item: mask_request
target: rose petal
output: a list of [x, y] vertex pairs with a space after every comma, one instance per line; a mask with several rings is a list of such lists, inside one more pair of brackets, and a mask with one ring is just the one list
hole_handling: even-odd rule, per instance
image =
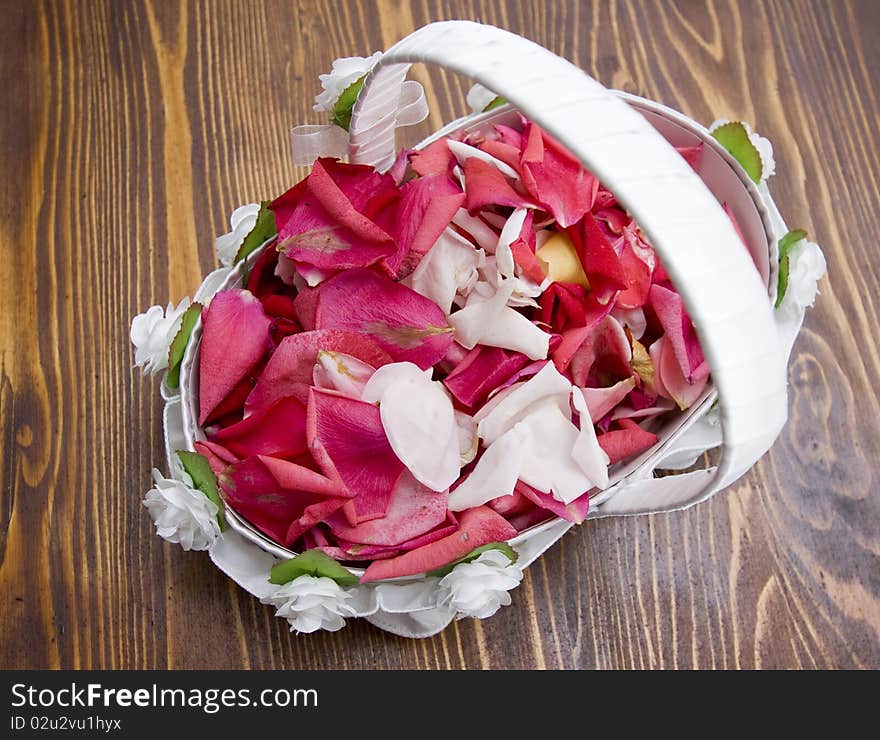
[[563, 229], [579, 222], [592, 207], [598, 188], [598, 181], [591, 175], [554, 139], [534, 123], [527, 123], [523, 134], [524, 140], [520, 167], [523, 183], [534, 199], [550, 212]]
[[472, 241], [489, 254], [493, 253], [498, 240], [498, 236], [494, 230], [484, 221], [480, 217], [471, 216], [465, 209], [460, 208], [453, 217], [452, 223], [470, 236]]
[[681, 367], [671, 342], [668, 336], [663, 336], [652, 344], [650, 353], [655, 369], [654, 385], [657, 392], [673, 400], [683, 410], [689, 408], [701, 395], [708, 381], [706, 374], [690, 383], [682, 372]]
[[275, 350], [244, 405], [247, 416], [270, 406], [280, 398], [292, 396], [305, 405], [309, 388], [313, 383], [313, 372], [319, 350], [337, 352], [342, 351], [373, 367], [378, 367], [392, 360], [370, 337], [351, 331], [327, 329], [300, 333], [284, 338]]
[[521, 461], [526, 452], [527, 439], [522, 430], [514, 428], [502, 435], [489, 446], [478, 460], [475, 467], [449, 495], [448, 504], [450, 511], [464, 511], [485, 503], [500, 496], [512, 494], [518, 477]]
[[463, 166], [469, 158], [474, 158], [478, 159], [495, 167], [504, 175], [512, 179], [519, 179], [519, 172], [513, 167], [501, 160], [493, 156], [483, 149], [458, 141], [451, 139], [447, 139], [447, 146], [452, 153], [459, 164]]
[[397, 187], [390, 176], [379, 174], [370, 167], [346, 164], [327, 159], [318, 159], [307, 181], [308, 187], [294, 207], [287, 222], [279, 226], [278, 242], [287, 257], [324, 270], [339, 270], [370, 265], [393, 254], [395, 248], [393, 238], [372, 220], [372, 216], [398, 197]]
[[343, 518], [337, 515], [328, 519], [328, 524], [335, 535], [349, 542], [356, 543], [388, 546], [396, 546], [426, 533], [443, 523], [446, 519], [446, 493], [434, 491], [418, 482], [408, 471], [404, 471], [400, 476], [392, 492], [390, 505], [385, 517], [361, 523], [353, 527], [347, 525]]
[[579, 256], [593, 293], [600, 303], [606, 303], [619, 291], [627, 288], [626, 276], [617, 254], [592, 214], [588, 213], [581, 220], [566, 230]]
[[477, 270], [485, 260], [484, 252], [475, 248], [469, 241], [448, 227], [440, 236], [412, 274], [410, 284], [415, 291], [437, 304], [445, 314], [450, 314], [455, 296], [460, 292], [466, 294], [472, 288], [478, 277]]
[[508, 431], [518, 422], [522, 420], [533, 404], [549, 398], [559, 407], [560, 411], [570, 419], [569, 396], [572, 384], [556, 370], [552, 363], [548, 363], [544, 368], [528, 381], [517, 387], [492, 409], [492, 411], [478, 422], [478, 433], [485, 445], [490, 445]]
[[448, 137], [443, 137], [432, 143], [423, 149], [413, 152], [410, 156], [410, 162], [414, 171], [422, 176], [427, 176], [440, 174], [448, 175], [455, 160], [448, 146]]
[[203, 316], [203, 330], [200, 348], [199, 375], [199, 423], [204, 424], [214, 410], [260, 360], [268, 347], [268, 331], [271, 321], [266, 315], [259, 300], [250, 291], [234, 289], [221, 292], [215, 295]]
[[311, 492], [283, 489], [261, 457], [253, 457], [229, 466], [219, 477], [219, 484], [229, 505], [255, 526], [277, 542], [287, 545], [292, 544], [302, 533], [344, 505], [346, 499], [341, 497], [328, 497]]
[[507, 206], [515, 208], [535, 206], [528, 198], [515, 191], [503, 173], [493, 165], [476, 158], [469, 158], [464, 162], [463, 169], [466, 185], [465, 192], [466, 196], [465, 207], [471, 215], [489, 206]]
[[498, 514], [487, 507], [481, 506], [461, 513], [459, 529], [451, 535], [391, 559], [372, 563], [361, 578], [362, 583], [423, 573], [453, 562], [466, 555], [477, 547], [494, 542], [506, 541], [516, 535], [514, 527]]
[[396, 361], [413, 363], [424, 369], [431, 367], [443, 357], [453, 340], [452, 332], [440, 307], [415, 291], [380, 274], [366, 270], [348, 270], [321, 284], [316, 315], [316, 326], [320, 329], [338, 329], [363, 332], [367, 335]]
[[312, 388], [309, 393], [307, 412], [307, 435], [312, 455], [322, 470], [329, 478], [342, 480], [347, 488], [355, 495], [354, 504], [358, 522], [385, 516], [390, 502], [393, 488], [404, 467], [392, 449], [384, 432], [379, 410], [376, 406], [326, 390]]
[[296, 457], [307, 451], [306, 430], [306, 411], [304, 405], [293, 397], [283, 398], [237, 423], [219, 430], [212, 436], [212, 440], [221, 444], [227, 449], [242, 458], [258, 455], [273, 455], [277, 457]]
[[651, 287], [650, 294], [651, 305], [661, 324], [685, 379], [694, 382], [705, 379], [709, 374], [708, 364], [705, 360], [695, 330], [683, 304], [681, 297], [674, 291], [655, 284]]
[[527, 453], [522, 459], [519, 476], [521, 480], [539, 490], [551, 493], [558, 500], [567, 504], [578, 498], [595, 486], [607, 487], [607, 470], [590, 448], [589, 433], [592, 429], [592, 423], [584, 424], [584, 431], [579, 431], [554, 400], [548, 399], [533, 405], [529, 412], [515, 428], [527, 432]]
[[456, 399], [467, 407], [472, 407], [482, 402], [492, 390], [500, 386], [519, 370], [528, 363], [528, 358], [520, 353], [511, 353], [499, 348], [477, 345], [447, 376], [443, 382]]
[[435, 491], [445, 491], [459, 477], [460, 463], [457, 428], [452, 404], [441, 383], [432, 381], [413, 363], [393, 363], [378, 369], [366, 384], [362, 400], [372, 403], [378, 402], [382, 425], [388, 440], [396, 455], [420, 483]]
[[597, 423], [616, 407], [629, 393], [635, 386], [635, 378], [631, 377], [620, 381], [609, 387], [601, 388], [592, 388], [584, 387], [580, 389], [593, 423]]
[[392, 278], [400, 279], [411, 273], [449, 225], [454, 215], [463, 204], [466, 194], [444, 174], [416, 178], [406, 183], [401, 189], [398, 207], [387, 211], [385, 218], [380, 220], [394, 237], [396, 246], [395, 252], [383, 261], [383, 267]]
[[564, 504], [548, 494], [536, 490], [521, 481], [517, 484], [516, 491], [523, 499], [536, 505], [541, 508], [546, 510], [563, 519], [579, 524], [584, 521], [589, 510], [590, 496], [586, 493], [568, 504]]
[[347, 353], [319, 349], [316, 358], [316, 362], [313, 368], [313, 382], [314, 386], [338, 391], [354, 398], [360, 398], [367, 382], [376, 370], [373, 366]]
[[619, 421], [620, 429], [610, 431], [598, 436], [598, 443], [608, 456], [611, 464], [615, 463], [643, 452], [657, 443], [658, 439], [656, 435], [642, 429], [634, 422], [629, 419], [623, 419]]

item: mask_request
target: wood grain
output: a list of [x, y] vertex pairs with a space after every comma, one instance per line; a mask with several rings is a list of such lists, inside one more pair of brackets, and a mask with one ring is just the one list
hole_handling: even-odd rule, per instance
[[[1, 667], [124, 668], [515, 668], [880, 668], [880, 461], [878, 312], [880, 151], [877, 146], [880, 15], [874, 1], [457, 2], [240, 2], [233, 0], [179, 3], [170, 0], [2, 3], [0, 76], [7, 102], [0, 109], [6, 168], [2, 183], [0, 298], [0, 659]], [[718, 116], [743, 117], [774, 140], [780, 170], [770, 185], [790, 224], [805, 227], [824, 248], [830, 269], [791, 364], [791, 421], [771, 453], [733, 489], [686, 513], [591, 522], [572, 532], [530, 570], [512, 605], [487, 622], [461, 621], [429, 641], [400, 640], [358, 621], [339, 633], [296, 637], [262, 605], [216, 571], [205, 554], [187, 554], [155, 537], [140, 501], [154, 465], [163, 459], [158, 387], [133, 369], [127, 334], [130, 317], [152, 304], [191, 293], [214, 261], [212, 244], [234, 206], [279, 193], [304, 173], [290, 163], [287, 132], [294, 123], [318, 121], [310, 106], [318, 76], [335, 57], [383, 48], [424, 22], [454, 17], [478, 19], [520, 32], [579, 64], [606, 84], [660, 100], [706, 123]], [[464, 82], [438, 73], [416, 72], [430, 85], [431, 129], [463, 109]]]

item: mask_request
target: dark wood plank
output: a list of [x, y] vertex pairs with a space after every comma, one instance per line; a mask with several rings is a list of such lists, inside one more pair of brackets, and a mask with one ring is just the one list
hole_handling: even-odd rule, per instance
[[[7, 102], [0, 110], [6, 165], [2, 188], [0, 295], [0, 666], [127, 668], [241, 667], [270, 668], [880, 667], [880, 506], [874, 465], [880, 457], [877, 331], [880, 155], [877, 144], [880, 15], [873, 1], [578, 2], [452, 1], [309, 2], [32, 2], [2, 1], [0, 76]], [[203, 554], [187, 554], [156, 539], [140, 502], [153, 466], [163, 459], [158, 388], [131, 369], [127, 321], [146, 306], [190, 293], [214, 262], [212, 240], [236, 205], [280, 192], [305, 173], [290, 163], [286, 133], [292, 124], [318, 120], [311, 108], [317, 77], [338, 56], [379, 50], [426, 21], [456, 17], [477, 19], [514, 29], [574, 61], [605, 83], [665, 102], [708, 124], [715, 116], [744, 117], [774, 140], [780, 172], [770, 184], [790, 224], [805, 227], [824, 246], [830, 269], [791, 365], [791, 422], [770, 454], [733, 489], [686, 513], [591, 522], [570, 533], [529, 572], [512, 605], [487, 622], [460, 621], [432, 640], [404, 641], [359, 622], [334, 635], [292, 636], [270, 611], [222, 576]], [[430, 87], [431, 116], [422, 133], [463, 110], [464, 82], [435, 71], [415, 70]]]

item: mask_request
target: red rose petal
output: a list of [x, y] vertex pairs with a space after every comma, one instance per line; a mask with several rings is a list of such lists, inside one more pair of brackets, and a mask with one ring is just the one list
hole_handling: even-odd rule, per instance
[[505, 175], [496, 167], [475, 157], [471, 157], [464, 161], [463, 168], [466, 185], [466, 192], [465, 207], [472, 216], [482, 209], [490, 206], [527, 207], [534, 205], [528, 198], [515, 191]]
[[413, 170], [421, 176], [440, 175], [448, 175], [451, 170], [455, 160], [444, 138], [439, 139], [423, 149], [413, 152], [410, 156], [410, 162]]
[[464, 202], [465, 196], [460, 187], [443, 174], [420, 177], [406, 183], [401, 189], [398, 207], [387, 211], [382, 222], [394, 237], [396, 245], [396, 251], [381, 263], [391, 277], [400, 279], [411, 273], [450, 223], [454, 215]]
[[214, 434], [212, 440], [221, 444], [229, 450], [242, 458], [258, 455], [273, 455], [277, 457], [295, 457], [307, 452], [306, 429], [306, 410], [304, 405], [293, 397], [287, 397], [279, 400], [270, 406], [259, 410], [237, 423], [220, 430]]
[[534, 123], [527, 123], [524, 131], [525, 145], [522, 151], [520, 168], [523, 184], [539, 204], [551, 213], [562, 228], [566, 228], [580, 221], [592, 208], [598, 188], [598, 180], [584, 170], [580, 163], [573, 157], [554, 139]]
[[528, 358], [520, 353], [507, 351], [499, 348], [477, 345], [450, 373], [443, 382], [456, 399], [469, 408], [482, 403], [492, 390], [499, 386], [529, 362]]

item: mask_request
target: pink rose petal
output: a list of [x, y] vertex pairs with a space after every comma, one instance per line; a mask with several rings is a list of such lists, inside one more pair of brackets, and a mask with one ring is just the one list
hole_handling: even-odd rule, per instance
[[597, 423], [622, 402], [635, 386], [635, 378], [631, 377], [620, 381], [609, 387], [601, 388], [590, 388], [584, 387], [580, 389], [586, 404], [593, 423]]
[[364, 270], [348, 270], [321, 284], [315, 323], [319, 329], [335, 329], [363, 332], [396, 361], [413, 363], [424, 369], [431, 367], [444, 356], [453, 340], [453, 335], [442, 309], [432, 302], [409, 288], [375, 272]]
[[214, 410], [260, 360], [268, 347], [269, 340], [268, 331], [271, 321], [266, 315], [259, 300], [248, 291], [235, 289], [221, 292], [214, 296], [209, 306], [203, 313], [203, 332], [200, 347], [199, 376], [199, 423], [204, 424]]
[[341, 395], [327, 390], [312, 388], [309, 394], [307, 413], [307, 433], [310, 449], [315, 460], [329, 478], [342, 480], [350, 491], [355, 494], [354, 505], [359, 523], [386, 515], [391, 499], [394, 486], [404, 467], [389, 444], [383, 428], [379, 410], [375, 405]]
[[610, 465], [643, 452], [657, 443], [658, 439], [656, 435], [642, 429], [634, 422], [629, 419], [623, 419], [619, 421], [620, 429], [606, 432], [598, 437], [598, 443], [609, 457]]
[[354, 398], [361, 398], [365, 385], [375, 371], [374, 367], [350, 354], [328, 350], [318, 350], [315, 364], [313, 368], [313, 383], [315, 387], [328, 389], [337, 391]]
[[668, 336], [663, 336], [653, 343], [649, 351], [655, 369], [654, 380], [654, 387], [657, 392], [673, 400], [683, 410], [689, 408], [701, 395], [708, 381], [706, 374], [690, 383], [682, 372], [681, 367], [671, 342]]
[[651, 304], [661, 324], [677, 360], [683, 376], [690, 382], [694, 382], [705, 379], [709, 374], [709, 367], [705, 360], [693, 325], [684, 307], [681, 297], [674, 291], [655, 284], [651, 287], [650, 294]]
[[516, 492], [523, 498], [541, 508], [551, 512], [562, 519], [578, 524], [582, 523], [585, 519], [589, 510], [590, 496], [585, 494], [566, 505], [547, 493], [541, 492], [520, 481], [517, 485]]
[[508, 540], [517, 534], [513, 526], [498, 514], [487, 507], [481, 506], [461, 513], [459, 529], [453, 534], [391, 559], [374, 562], [367, 569], [361, 579], [362, 583], [395, 578], [427, 572], [452, 562], [466, 555], [477, 547], [488, 543]]
[[292, 396], [305, 405], [307, 400], [309, 388], [313, 383], [313, 372], [319, 350], [344, 352], [373, 367], [377, 367], [389, 363], [391, 358], [369, 337], [356, 332], [336, 329], [325, 329], [292, 335], [283, 340], [272, 355], [245, 404], [245, 412], [249, 415], [268, 407], [281, 398]]
[[397, 480], [391, 495], [390, 505], [384, 517], [367, 521], [351, 528], [340, 516], [331, 517], [327, 522], [334, 534], [340, 538], [355, 543], [388, 546], [396, 546], [426, 533], [446, 521], [446, 492], [435, 492], [418, 482], [408, 471], [404, 471]]

